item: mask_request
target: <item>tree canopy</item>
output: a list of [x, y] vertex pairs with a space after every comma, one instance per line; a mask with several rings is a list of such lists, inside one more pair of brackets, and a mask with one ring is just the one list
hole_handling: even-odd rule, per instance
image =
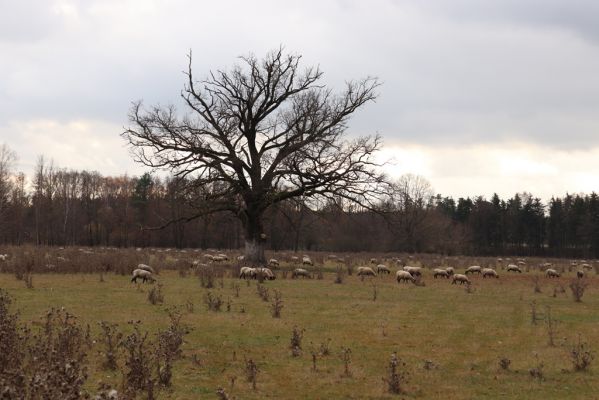
[[180, 116], [174, 106], [145, 108], [141, 102], [133, 103], [130, 114], [131, 125], [122, 134], [132, 147], [136, 160], [153, 168], [166, 168], [187, 182], [185, 190], [202, 193], [205, 201], [197, 202], [194, 214], [182, 217], [189, 220], [214, 212], [229, 211], [241, 218], [246, 234], [246, 256], [257, 261], [263, 259], [263, 242], [262, 215], [272, 205], [295, 197], [342, 198], [372, 209], [387, 191], [386, 180], [373, 156], [380, 148], [382, 142], [378, 135], [349, 138], [346, 131], [350, 116], [358, 109], [376, 98], [377, 79], [369, 77], [356, 81], [348, 81], [343, 91], [337, 94], [321, 82], [323, 74], [318, 67], [301, 68], [302, 56], [284, 53], [283, 49], [277, 49], [260, 60], [253, 56], [240, 57], [241, 63], [228, 70], [211, 71], [203, 80], [196, 80], [192, 72], [192, 58], [190, 53], [185, 85], [181, 94], [188, 112]]

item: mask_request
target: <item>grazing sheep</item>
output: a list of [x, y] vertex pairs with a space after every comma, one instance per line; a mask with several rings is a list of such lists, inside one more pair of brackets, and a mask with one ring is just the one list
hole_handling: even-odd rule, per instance
[[299, 257], [295, 256], [291, 256], [291, 261], [294, 263], [298, 263], [299, 261]]
[[212, 256], [212, 261], [216, 262], [220, 262], [228, 260], [228, 257], [224, 255], [220, 254], [221, 255]]
[[421, 267], [417, 267], [405, 266], [404, 265], [403, 270], [409, 272], [413, 277], [422, 276]]
[[584, 278], [585, 274], [585, 272], [581, 270], [578, 270], [577, 273], [577, 278], [581, 279]]
[[398, 270], [396, 273], [396, 279], [398, 283], [410, 281], [410, 282], [415, 283], [415, 279], [410, 273], [410, 272], [402, 270]]
[[133, 282], [137, 283], [137, 279], [141, 279], [144, 284], [146, 281], [155, 282], [155, 280], [151, 272], [147, 270], [141, 269], [135, 269], [132, 274], [132, 277], [131, 282]]
[[559, 278], [561, 274], [559, 272], [554, 269], [547, 269], [545, 272], [547, 277], [550, 278]]
[[206, 254], [202, 255], [206, 258], [208, 258], [208, 259], [213, 261], [214, 260], [214, 256], [210, 254]]
[[482, 274], [483, 278], [490, 277], [499, 278], [498, 274], [497, 273], [494, 269], [490, 268], [486, 268], [482, 269]]
[[243, 261], [245, 257], [243, 256], [245, 255], [241, 255], [237, 257], [237, 261], [241, 262], [242, 261]]
[[137, 269], [139, 269], [147, 271], [153, 274], [155, 274], [155, 270], [150, 266], [145, 264], [138, 264]]
[[240, 270], [239, 280], [240, 279], [248, 279], [246, 278], [252, 279], [254, 278], [256, 273], [256, 269], [255, 268], [247, 267], [242, 267]]
[[255, 277], [257, 278], [260, 273], [265, 279], [270, 280], [274, 280], [277, 278], [276, 277], [273, 272], [269, 268], [264, 267], [260, 268], [256, 268]]
[[471, 266], [466, 269], [465, 274], [466, 275], [470, 274], [475, 273], [481, 274], [482, 270], [483, 269], [479, 266]]
[[0, 260], [2, 261], [6, 261], [8, 258], [8, 254], [0, 254]]
[[308, 265], [312, 266], [314, 265], [313, 262], [309, 256], [305, 256], [305, 254], [302, 259], [302, 264], [304, 265]]
[[292, 271], [292, 279], [295, 279], [301, 276], [301, 277], [306, 278], [312, 278], [312, 276], [308, 270], [301, 268], [297, 268]]
[[587, 263], [584, 263], [580, 266], [585, 270], [590, 270], [592, 269], [591, 265]]
[[450, 276], [450, 275], [446, 269], [443, 269], [437, 268], [433, 270], [433, 276], [436, 280], [437, 277], [449, 278]]
[[378, 260], [375, 258], [371, 258], [370, 261], [371, 264], [376, 264], [374, 265], [378, 264]]
[[507, 272], [515, 272], [522, 273], [522, 271], [517, 265], [513, 264], [509, 264], [507, 267]]
[[358, 267], [357, 272], [357, 276], [377, 276], [377, 273], [370, 267]]
[[380, 264], [378, 265], [377, 266], [377, 273], [383, 273], [390, 274], [391, 272], [391, 271], [386, 265]]
[[452, 280], [452, 284], [457, 284], [458, 281], [461, 284], [470, 284], [470, 282], [467, 276], [462, 274], [454, 274]]
[[445, 270], [449, 275], [450, 276], [454, 275], [454, 268], [452, 267], [449, 267], [445, 268]]
[[269, 266], [274, 268], [275, 267], [279, 268], [279, 262], [278, 260], [273, 258], [274, 259], [270, 259], [268, 263]]

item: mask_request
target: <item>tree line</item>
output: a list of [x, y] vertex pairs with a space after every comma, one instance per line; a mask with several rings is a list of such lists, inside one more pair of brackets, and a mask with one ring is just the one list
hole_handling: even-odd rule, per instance
[[[433, 252], [445, 254], [554, 256], [563, 257], [599, 257], [599, 199], [596, 193], [571, 195], [553, 198], [546, 204], [529, 193], [519, 193], [508, 199], [501, 199], [496, 193], [490, 200], [483, 197], [456, 199], [434, 194], [428, 182], [421, 177], [406, 174], [394, 183], [392, 195], [374, 209], [365, 209], [341, 197], [318, 201], [308, 198], [295, 198], [275, 204], [266, 211], [263, 231], [266, 235], [266, 248], [273, 250], [300, 250], [392, 252]], [[0, 152], [0, 243], [15, 244], [138, 247], [150, 246], [171, 247], [223, 248], [238, 249], [244, 246], [244, 230], [238, 218], [226, 212], [212, 214], [186, 221], [204, 201], [211, 201], [210, 192], [220, 189], [209, 186], [192, 191], [182, 189], [189, 185], [185, 178], [171, 176], [162, 178], [147, 173], [140, 176], [104, 176], [96, 172], [66, 170], [40, 158], [30, 180], [22, 173], [14, 174], [9, 170], [14, 154], [4, 145]]]

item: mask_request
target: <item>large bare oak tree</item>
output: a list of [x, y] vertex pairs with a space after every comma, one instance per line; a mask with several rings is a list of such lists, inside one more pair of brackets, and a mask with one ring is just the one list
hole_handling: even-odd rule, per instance
[[230, 211], [240, 218], [245, 232], [245, 260], [258, 263], [264, 261], [263, 213], [273, 204], [297, 197], [310, 198], [344, 198], [371, 209], [385, 191], [386, 182], [373, 156], [381, 146], [380, 136], [350, 138], [346, 133], [348, 118], [360, 107], [376, 98], [377, 79], [371, 78], [348, 82], [341, 93], [335, 94], [321, 82], [322, 73], [319, 68], [300, 66], [301, 56], [287, 53], [280, 49], [267, 54], [261, 61], [254, 56], [240, 57], [241, 62], [231, 69], [210, 72], [204, 80], [196, 80], [192, 73], [192, 58], [190, 53], [185, 85], [181, 95], [189, 111], [183, 116], [178, 116], [174, 106], [145, 108], [141, 102], [134, 103], [130, 112], [130, 126], [122, 134], [130, 144], [137, 161], [154, 168], [166, 168], [187, 182], [187, 189], [203, 193], [201, 201], [195, 201], [195, 214], [183, 217], [190, 220], [215, 212]]

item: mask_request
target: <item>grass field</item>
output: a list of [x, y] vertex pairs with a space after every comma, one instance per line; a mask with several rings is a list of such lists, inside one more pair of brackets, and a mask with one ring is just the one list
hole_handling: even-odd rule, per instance
[[[558, 280], [540, 278], [542, 293], [534, 293], [531, 277], [534, 273], [510, 275], [500, 271], [500, 280], [473, 277], [472, 293], [443, 279], [434, 280], [429, 270], [424, 275], [425, 286], [395, 283], [393, 275], [362, 280], [355, 276], [346, 276], [342, 284], [334, 284], [335, 273], [327, 272], [322, 280], [280, 279], [263, 283], [272, 293], [275, 288], [281, 291], [284, 306], [279, 319], [271, 317], [271, 306], [257, 295], [256, 284], [229, 278], [217, 279], [213, 289], [203, 289], [195, 276], [182, 277], [175, 271], [162, 270], [158, 277], [164, 296], [164, 304], [151, 305], [146, 297], [152, 285], [133, 285], [127, 276], [106, 274], [102, 283], [97, 274], [34, 274], [33, 289], [29, 289], [12, 274], [0, 274], [0, 286], [14, 298], [13, 309], [19, 310], [22, 323], [38, 321], [50, 307], [63, 307], [90, 326], [94, 337], [99, 334], [98, 321], [116, 322], [123, 331], [130, 329], [127, 320], [142, 320], [142, 328], [152, 333], [168, 324], [166, 307], [179, 306], [184, 313], [183, 323], [191, 329], [183, 346], [184, 358], [175, 363], [172, 388], [159, 391], [160, 399], [217, 399], [216, 388], [223, 387], [231, 398], [244, 399], [373, 399], [398, 397], [388, 393], [384, 377], [393, 351], [405, 364], [400, 370], [410, 373], [399, 398], [444, 399], [596, 399], [599, 382], [596, 363], [584, 372], [573, 372], [569, 349], [580, 337], [595, 349], [599, 341], [599, 280], [594, 276], [586, 278], [590, 283], [580, 304], [574, 302], [567, 287], [572, 277], [563, 277]], [[100, 380], [119, 386], [123, 376], [100, 368], [100, 348], [89, 351], [90, 376], [86, 387], [95, 388]], [[531, 322], [531, 304], [534, 300], [540, 315], [550, 305], [552, 317], [559, 320], [554, 347], [548, 344], [548, 333], [545, 321]], [[208, 311], [203, 299], [208, 290], [230, 302], [230, 312], [225, 303], [220, 312]], [[302, 350], [300, 357], [292, 357], [290, 338], [294, 326], [303, 331]], [[259, 367], [256, 391], [246, 379], [245, 359], [253, 359]], [[531, 378], [528, 370], [543, 362], [544, 381]], [[350, 376], [345, 376], [342, 348], [351, 349]], [[512, 360], [508, 371], [499, 367], [500, 358]], [[322, 343], [329, 343], [330, 355], [318, 354]], [[567, 291], [553, 296], [558, 281]], [[316, 371], [313, 371], [313, 352], [316, 356]], [[193, 312], [185, 307], [193, 303]], [[235, 284], [240, 288], [236, 298]]]

